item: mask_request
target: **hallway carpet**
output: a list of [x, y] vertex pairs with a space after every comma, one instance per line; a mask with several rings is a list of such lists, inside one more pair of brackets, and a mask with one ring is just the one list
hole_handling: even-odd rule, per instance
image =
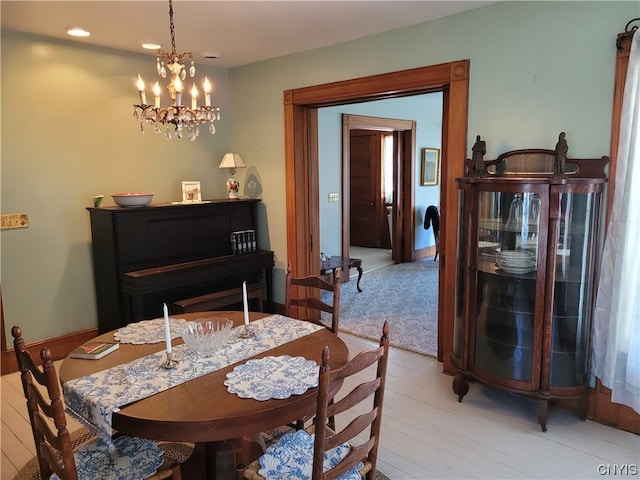
[[340, 313], [340, 321], [339, 330], [376, 341], [379, 339], [384, 321], [388, 319], [391, 327], [390, 344], [394, 346], [433, 357], [437, 356], [438, 282], [438, 262], [428, 258], [416, 262], [396, 264], [365, 273], [360, 284], [363, 292], [357, 292], [355, 279], [341, 286]]

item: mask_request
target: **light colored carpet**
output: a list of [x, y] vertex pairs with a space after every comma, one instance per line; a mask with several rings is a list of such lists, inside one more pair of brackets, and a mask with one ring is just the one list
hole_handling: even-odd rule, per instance
[[437, 353], [438, 262], [429, 257], [416, 262], [396, 264], [365, 273], [360, 284], [363, 292], [357, 292], [356, 283], [353, 279], [341, 286], [340, 313], [340, 323], [339, 330], [376, 341], [380, 338], [384, 321], [388, 319], [390, 324], [390, 344], [400, 348], [435, 357]]

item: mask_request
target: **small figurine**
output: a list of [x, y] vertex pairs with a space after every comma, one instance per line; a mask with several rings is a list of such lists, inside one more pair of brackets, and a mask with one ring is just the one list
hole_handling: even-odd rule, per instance
[[476, 141], [472, 149], [472, 167], [474, 175], [478, 176], [484, 174], [484, 161], [483, 157], [486, 152], [486, 142], [481, 140], [480, 134], [476, 136]]
[[565, 137], [566, 135], [564, 131], [559, 134], [559, 139], [556, 145], [555, 150], [555, 156], [554, 173], [557, 175], [563, 175], [565, 172], [565, 164], [567, 156], [568, 149], [568, 145]]

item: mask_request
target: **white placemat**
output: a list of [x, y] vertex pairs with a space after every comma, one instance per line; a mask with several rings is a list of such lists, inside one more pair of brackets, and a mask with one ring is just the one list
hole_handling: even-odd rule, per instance
[[[117, 330], [114, 334], [114, 339], [120, 343], [137, 344], [151, 344], [165, 342], [165, 329], [164, 318], [158, 318], [150, 320], [146, 320], [129, 324]], [[188, 322], [184, 319], [170, 317], [169, 322], [170, 330], [172, 339], [180, 338], [180, 328]]]
[[231, 372], [227, 373], [227, 379], [224, 383], [228, 388], [228, 392], [237, 394], [240, 398], [251, 398], [256, 400], [285, 399], [293, 395], [299, 395], [318, 385], [318, 378], [319, 368], [316, 362], [302, 357], [292, 357], [284, 354], [283, 356], [269, 356], [259, 359], [250, 360], [243, 364], [235, 367]]

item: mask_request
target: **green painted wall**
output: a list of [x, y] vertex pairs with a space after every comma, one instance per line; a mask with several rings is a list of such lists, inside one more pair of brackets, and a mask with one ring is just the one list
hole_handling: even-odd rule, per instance
[[140, 133], [139, 123], [133, 118], [133, 104], [139, 101], [135, 81], [138, 73], [149, 80], [155, 76], [155, 57], [97, 48], [87, 48], [76, 43], [60, 41], [2, 30], [1, 52], [2, 135], [1, 152], [1, 213], [28, 213], [30, 228], [1, 231], [1, 278], [7, 336], [13, 324], [22, 326], [28, 342], [57, 336], [97, 326], [91, 254], [91, 238], [89, 216], [85, 208], [91, 205], [93, 194], [105, 194], [104, 205], [114, 205], [109, 193], [128, 191], [151, 191], [156, 193], [154, 202], [161, 203], [181, 200], [181, 181], [200, 180], [204, 198], [226, 196], [224, 184], [228, 172], [216, 168], [229, 146], [229, 110], [228, 75], [226, 69], [198, 69], [198, 77], [206, 75], [217, 85], [213, 103], [221, 103], [225, 117], [216, 136], [203, 131], [195, 142], [174, 139], [170, 141], [148, 129], [144, 135]]
[[251, 174], [261, 187], [263, 225], [259, 233], [260, 245], [276, 251], [276, 301], [283, 301], [283, 273], [287, 258], [284, 179], [283, 90], [463, 59], [471, 59], [468, 152], [477, 133], [487, 141], [487, 159], [512, 148], [554, 147], [559, 130], [567, 131], [570, 157], [601, 156], [609, 151], [616, 35], [632, 17], [638, 17], [638, 2], [505, 2], [435, 21], [342, 44], [229, 70], [211, 68], [205, 72], [217, 83], [214, 101], [223, 107], [223, 119], [216, 137], [204, 132], [196, 142], [168, 140], [148, 132], [142, 136], [131, 114], [137, 95], [133, 85], [137, 73], [152, 79], [155, 63], [151, 57], [2, 31], [1, 60], [1, 213], [29, 213], [30, 228], [1, 231], [1, 279], [7, 327], [19, 323], [33, 342], [96, 326], [88, 215], [85, 210], [93, 194], [129, 190], [155, 190], [157, 203], [179, 200], [181, 180], [201, 180], [204, 198], [223, 197], [226, 174], [216, 168], [225, 150], [240, 152], [249, 168], [237, 173], [241, 184]]

